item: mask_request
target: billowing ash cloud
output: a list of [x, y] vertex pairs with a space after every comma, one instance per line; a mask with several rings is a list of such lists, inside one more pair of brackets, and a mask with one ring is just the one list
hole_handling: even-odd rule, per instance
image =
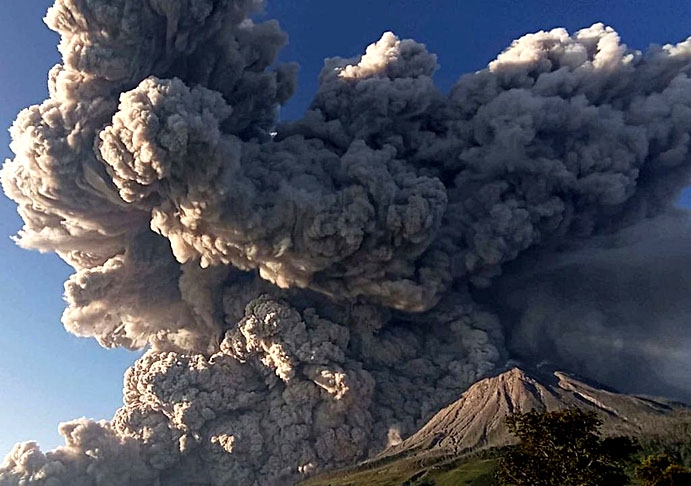
[[[287, 38], [276, 23], [250, 20], [262, 7], [262, 0], [57, 0], [45, 20], [61, 37], [62, 63], [50, 71], [50, 99], [21, 112], [11, 131], [14, 159], [6, 162], [1, 174], [4, 192], [17, 203], [25, 224], [17, 239], [21, 246], [55, 252], [76, 269], [65, 285], [64, 326], [75, 335], [95, 337], [104, 347], [152, 347], [125, 375], [124, 403], [109, 423], [82, 419], [60, 426], [67, 445], [45, 454], [32, 442], [17, 445], [0, 468], [1, 485], [239, 485], [292, 483], [296, 477], [359, 460], [408, 434], [477, 379], [499, 367], [512, 354], [556, 360], [612, 383], [622, 379], [621, 369], [600, 370], [609, 363], [589, 359], [587, 342], [622, 335], [622, 344], [648, 357], [665, 344], [658, 338], [670, 329], [690, 338], [677, 317], [640, 319], [631, 324], [603, 319], [594, 327], [579, 316], [632, 302], [579, 281], [573, 284], [572, 270], [587, 265], [583, 280], [611, 271], [632, 282], [658, 260], [628, 260], [627, 252], [656, 251], [656, 245], [625, 246], [649, 235], [635, 229], [665, 221], [689, 174], [691, 119], [691, 40], [642, 53], [625, 48], [614, 31], [599, 24], [570, 35], [562, 29], [528, 35], [515, 42], [483, 71], [461, 77], [449, 94], [440, 93], [431, 80], [438, 63], [422, 44], [386, 33], [358, 59], [327, 59], [314, 100], [303, 119], [276, 126], [277, 109], [294, 91], [296, 67], [274, 63]], [[538, 303], [523, 291], [538, 288], [550, 304], [569, 301], [575, 317], [535, 319]], [[661, 373], [675, 362], [660, 352], [647, 363]], [[618, 234], [624, 249], [611, 251], [604, 242]], [[638, 284], [637, 300], [660, 294]], [[547, 281], [570, 288], [543, 293]]]

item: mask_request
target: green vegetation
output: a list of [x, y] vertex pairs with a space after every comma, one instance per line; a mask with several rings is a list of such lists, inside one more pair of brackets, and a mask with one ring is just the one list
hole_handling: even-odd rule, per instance
[[636, 478], [645, 486], [686, 486], [691, 485], [691, 469], [675, 464], [671, 458], [664, 454], [658, 454], [645, 457], [636, 470]]
[[435, 471], [430, 471], [430, 478], [434, 486], [457, 486], [461, 485], [476, 486], [495, 486], [497, 483], [494, 477], [497, 464], [497, 459], [476, 459], [462, 462], [452, 469], [443, 472]]
[[497, 477], [501, 485], [530, 486], [551, 486], [556, 485], [571, 486], [595, 486], [600, 485], [623, 486], [631, 482], [626, 472], [627, 462], [639, 448], [633, 440], [625, 438], [602, 439], [598, 431], [603, 421], [594, 413], [574, 408], [554, 412], [531, 411], [527, 413], [510, 415], [506, 420], [509, 431], [519, 439], [518, 444], [508, 447], [500, 459]]
[[672, 426], [660, 426], [661, 433], [655, 436], [649, 437], [642, 437], [639, 441], [642, 448], [643, 456], [663, 455], [667, 456], [676, 464], [691, 468], [691, 419], [686, 415], [679, 415], [674, 421]]
[[466, 457], [449, 459], [444, 457], [421, 459], [406, 458], [369, 468], [344, 472], [337, 472], [311, 479], [300, 484], [304, 486], [359, 486], [363, 485], [372, 486], [497, 486], [494, 476], [498, 461], [495, 451]]

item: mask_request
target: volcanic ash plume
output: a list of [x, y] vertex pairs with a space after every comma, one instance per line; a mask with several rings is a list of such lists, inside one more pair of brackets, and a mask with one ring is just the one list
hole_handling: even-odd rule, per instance
[[[151, 348], [125, 375], [124, 403], [109, 423], [82, 419], [60, 425], [67, 444], [44, 454], [32, 441], [15, 446], [0, 468], [0, 485], [255, 485], [289, 483], [321, 469], [347, 465], [409, 435], [442, 406], [507, 360], [506, 335], [514, 352], [539, 358], [544, 349], [528, 340], [531, 310], [518, 306], [518, 317], [500, 320], [491, 306], [512, 306], [528, 261], [536, 268], [579, 253], [630, 226], [668, 218], [691, 165], [691, 40], [642, 53], [626, 48], [613, 30], [598, 24], [570, 36], [563, 28], [519, 38], [483, 71], [461, 77], [448, 95], [438, 91], [432, 80], [438, 61], [422, 44], [386, 33], [358, 59], [328, 58], [314, 100], [302, 120], [277, 125], [277, 110], [294, 92], [296, 66], [276, 63], [277, 52], [288, 40], [275, 21], [258, 22], [261, 0], [57, 0], [45, 22], [61, 35], [62, 63], [50, 70], [50, 99], [21, 112], [11, 130], [14, 159], [6, 162], [1, 174], [4, 192], [17, 203], [25, 224], [16, 240], [23, 247], [55, 252], [76, 270], [65, 285], [64, 327], [76, 335], [96, 338], [104, 347]], [[577, 347], [559, 345], [549, 357], [578, 367]], [[541, 321], [546, 336], [569, 339], [562, 322]], [[655, 336], [656, 323], [648, 322], [645, 336]], [[588, 295], [585, 283], [572, 289]]]

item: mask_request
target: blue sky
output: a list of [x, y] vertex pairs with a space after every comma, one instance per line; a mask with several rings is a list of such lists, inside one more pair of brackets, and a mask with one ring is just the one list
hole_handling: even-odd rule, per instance
[[[601, 21], [614, 27], [630, 47], [642, 49], [651, 43], [678, 42], [691, 34], [691, 2], [684, 0], [606, 1], [580, 0], [575, 2], [543, 1], [353, 0], [346, 2], [316, 0], [268, 0], [268, 17], [279, 19], [292, 39], [281, 58], [300, 62], [301, 67], [299, 91], [283, 111], [282, 116], [287, 119], [299, 117], [315, 90], [317, 77], [324, 57], [357, 55], [386, 30], [426, 43], [431, 51], [437, 53], [442, 67], [437, 76], [438, 84], [446, 90], [460, 74], [482, 68], [514, 39], [525, 33], [560, 26], [573, 30]], [[61, 443], [57, 431], [58, 422], [81, 416], [109, 418], [120, 403], [123, 370], [140, 354], [119, 350], [103, 350], [95, 342], [70, 336], [60, 325], [62, 284], [71, 270], [54, 255], [43, 255], [18, 249], [9, 238], [22, 226], [13, 203], [0, 195], [0, 372], [0, 457], [18, 440], [36, 439], [47, 449]], [[8, 128], [20, 108], [42, 101], [47, 95], [46, 83], [47, 71], [60, 60], [56, 48], [58, 38], [44, 26], [41, 19], [52, 0], [0, 1], [0, 158], [10, 157]]]

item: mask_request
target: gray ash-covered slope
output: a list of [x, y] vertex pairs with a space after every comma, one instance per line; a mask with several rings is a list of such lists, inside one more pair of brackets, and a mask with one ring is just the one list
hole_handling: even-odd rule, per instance
[[513, 440], [506, 427], [504, 419], [508, 414], [533, 410], [553, 411], [573, 407], [597, 413], [603, 421], [601, 432], [605, 435], [652, 436], [662, 434], [676, 423], [683, 420], [691, 421], [691, 409], [680, 403], [662, 399], [622, 394], [587, 383], [566, 372], [556, 371], [549, 373], [536, 372], [528, 373], [516, 367], [501, 374], [481, 380], [469, 388], [460, 399], [441, 410], [418, 431], [401, 443], [386, 449], [382, 457], [435, 452], [457, 454], [485, 448], [507, 445]]

